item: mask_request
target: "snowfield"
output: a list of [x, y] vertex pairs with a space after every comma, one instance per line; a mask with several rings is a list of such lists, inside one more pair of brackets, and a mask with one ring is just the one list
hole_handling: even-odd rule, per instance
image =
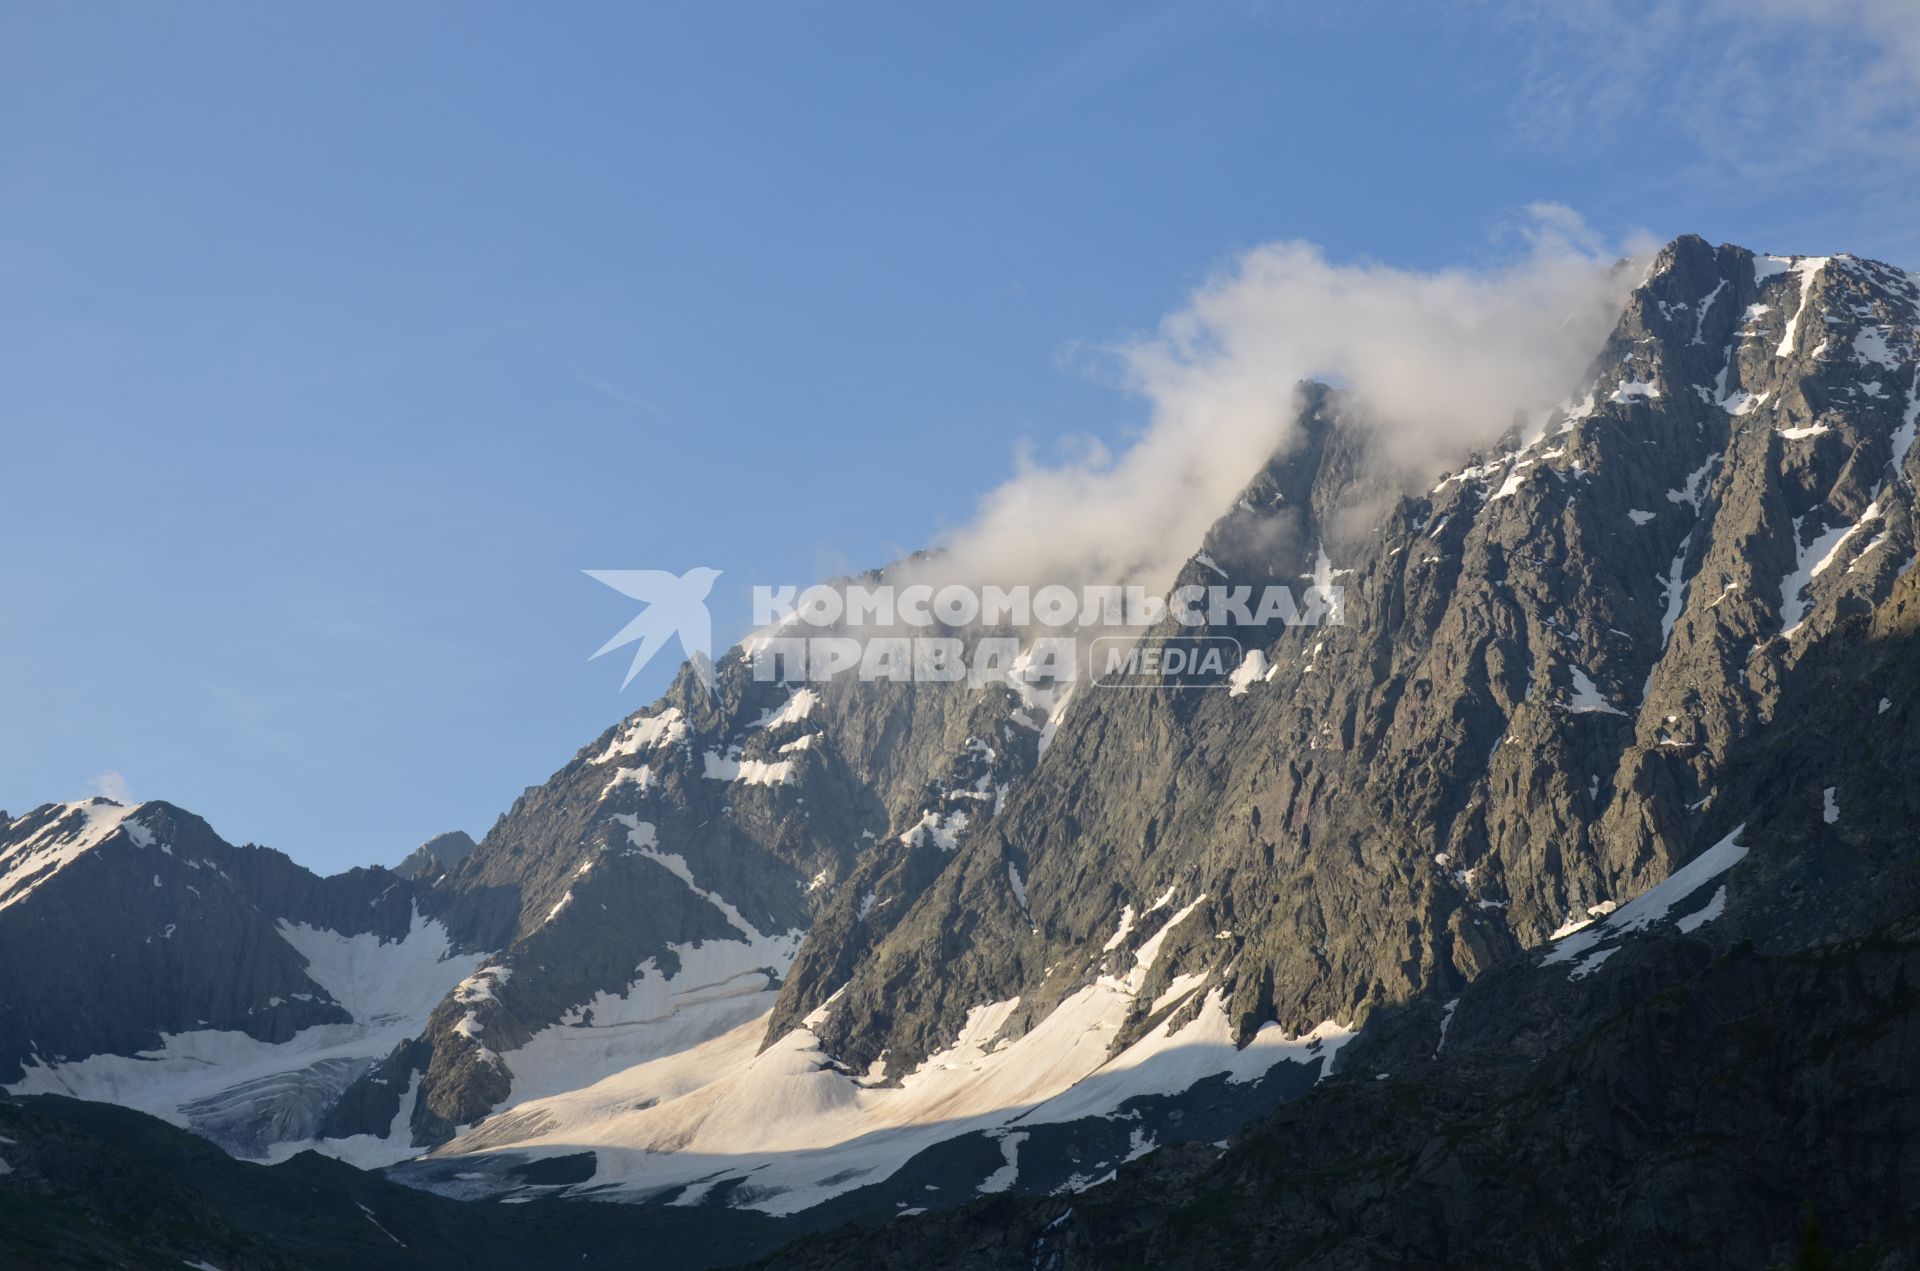
[[[435, 1157], [508, 1152], [539, 1157], [595, 1152], [595, 1175], [567, 1191], [604, 1198], [694, 1203], [720, 1182], [739, 1177], [730, 1202], [786, 1215], [889, 1176], [924, 1149], [964, 1133], [1002, 1131], [1017, 1148], [1012, 1128], [1114, 1115], [1135, 1096], [1175, 1094], [1219, 1073], [1235, 1084], [1258, 1080], [1277, 1064], [1322, 1062], [1323, 1075], [1351, 1031], [1330, 1021], [1297, 1038], [1270, 1024], [1243, 1049], [1234, 1046], [1223, 993], [1209, 988], [1186, 1023], [1163, 1022], [1117, 1055], [1108, 1054], [1168, 933], [1198, 908], [1198, 898], [1170, 917], [1136, 954], [1123, 975], [1104, 975], [1068, 998], [1025, 1036], [999, 1036], [1019, 999], [974, 1007], [959, 1038], [892, 1087], [839, 1068], [824, 1054], [814, 1031], [833, 1003], [761, 1051], [774, 991], [748, 974], [717, 981], [724, 960], [702, 970], [691, 959], [671, 984], [645, 985], [654, 997], [597, 1002], [591, 1029], [550, 1028], [507, 1060], [515, 1072], [515, 1102], [437, 1151]], [[1161, 1011], [1191, 1002], [1207, 978], [1182, 976], [1152, 1004]], [[623, 1056], [641, 1058], [610, 1076], [575, 1085]], [[727, 942], [711, 942], [681, 957], [726, 956]], [[681, 982], [698, 982], [701, 988], [674, 994]], [[699, 1033], [714, 1026], [725, 1030], [699, 1041]]]
[[130, 1106], [201, 1134], [243, 1158], [280, 1160], [310, 1148], [369, 1168], [414, 1156], [405, 1127], [412, 1099], [403, 1100], [395, 1136], [315, 1140], [321, 1116], [347, 1085], [417, 1033], [436, 1003], [474, 970], [480, 958], [455, 954], [445, 928], [415, 912], [408, 935], [398, 942], [281, 922], [279, 934], [308, 960], [308, 975], [353, 1016], [353, 1023], [309, 1027], [280, 1045], [261, 1041], [235, 1030], [205, 1030], [165, 1035], [161, 1047], [131, 1057], [104, 1054], [50, 1066], [30, 1063], [22, 1079], [4, 1088], [12, 1094], [57, 1094]]

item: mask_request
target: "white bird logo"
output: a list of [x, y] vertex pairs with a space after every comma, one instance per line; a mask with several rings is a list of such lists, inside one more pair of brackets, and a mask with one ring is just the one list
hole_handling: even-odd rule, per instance
[[711, 654], [711, 619], [705, 601], [721, 571], [698, 566], [679, 575], [664, 570], [584, 570], [587, 575], [632, 598], [644, 602], [646, 607], [590, 657], [589, 661], [634, 641], [640, 642], [621, 686], [624, 690], [673, 635], [677, 637], [686, 656], [693, 664], [710, 693], [715, 688]]

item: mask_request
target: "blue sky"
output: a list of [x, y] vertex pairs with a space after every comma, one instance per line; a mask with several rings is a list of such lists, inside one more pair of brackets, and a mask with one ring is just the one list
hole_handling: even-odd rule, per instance
[[395, 859], [428, 834], [458, 826], [480, 834], [512, 799], [661, 687], [663, 665], [619, 693], [624, 658], [586, 659], [633, 609], [581, 569], [721, 567], [717, 621], [738, 635], [750, 582], [800, 581], [888, 559], [957, 525], [1014, 469], [1016, 448], [1086, 434], [1123, 446], [1144, 412], [1085, 351], [1150, 330], [1234, 253], [1284, 238], [1413, 270], [1498, 263], [1527, 204], [1564, 203], [1610, 242], [1690, 231], [1777, 251], [1853, 251], [1920, 268], [1914, 78], [1920, 27], [1895, 0], [1757, 1], [1741, 8], [1450, 4], [640, 5], [0, 6], [0, 804], [15, 813], [111, 782], [201, 811], [229, 838], [270, 843], [322, 869]]

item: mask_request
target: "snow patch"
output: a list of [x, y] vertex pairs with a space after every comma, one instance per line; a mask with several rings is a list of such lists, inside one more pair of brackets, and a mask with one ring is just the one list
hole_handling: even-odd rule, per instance
[[1445, 1044], [1452, 1020], [1460, 1000], [1457, 996], [1456, 998], [1445, 1003], [1440, 1023], [1435, 1049], [1433, 1053], [1435, 1058], [1439, 1056]]
[[1602, 942], [1645, 929], [1667, 917], [1672, 908], [1733, 867], [1746, 856], [1748, 849], [1736, 841], [1745, 828], [1744, 824], [1670, 876], [1599, 922], [1579, 925], [1555, 936], [1553, 946], [1543, 959], [1542, 966], [1582, 958]]
[[1569, 970], [1569, 978], [1575, 980], [1583, 978], [1598, 968], [1601, 963], [1618, 951], [1619, 945], [1597, 950], [1584, 957]]
[[776, 730], [807, 719], [820, 702], [819, 694], [809, 687], [802, 687], [794, 692], [778, 710], [767, 712], [752, 728]]
[[1244, 696], [1252, 684], [1262, 680], [1268, 675], [1271, 668], [1266, 655], [1263, 650], [1255, 649], [1247, 652], [1241, 663], [1237, 666], [1228, 679], [1228, 697]]
[[[398, 941], [280, 922], [278, 933], [308, 961], [307, 975], [352, 1016], [352, 1022], [308, 1027], [281, 1044], [262, 1042], [237, 1031], [207, 1030], [163, 1035], [160, 1047], [131, 1056], [103, 1055], [48, 1065], [30, 1061], [21, 1080], [5, 1088], [15, 1094], [51, 1093], [131, 1107], [190, 1130], [204, 1129], [208, 1107], [256, 1121], [337, 1097], [340, 1072], [370, 1069], [401, 1043], [418, 1035], [435, 1005], [473, 970], [478, 956], [456, 954], [445, 928], [415, 911], [407, 934]], [[392, 1163], [415, 1154], [405, 1133], [391, 1139], [305, 1140], [269, 1144], [266, 1159], [286, 1159], [300, 1150], [313, 1149], [367, 1167]]]
[[1661, 395], [1656, 384], [1651, 381], [1623, 381], [1610, 396], [1608, 400], [1612, 403], [1625, 403], [1635, 398], [1659, 399]]
[[1600, 713], [1616, 715], [1625, 715], [1623, 711], [1614, 706], [1600, 691], [1590, 677], [1579, 666], [1568, 664], [1574, 688], [1565, 708], [1572, 713]]
[[642, 794], [651, 791], [657, 783], [650, 765], [642, 765], [636, 768], [618, 767], [601, 794], [603, 798], [621, 784], [633, 784]]
[[1727, 280], [1723, 278], [1717, 281], [1715, 287], [1700, 301], [1696, 316], [1696, 326], [1691, 343], [1700, 346], [1704, 346], [1704, 323], [1708, 313], [1727, 285]]
[[1876, 364], [1886, 369], [1896, 369], [1899, 363], [1897, 355], [1889, 347], [1885, 330], [1876, 324], [1862, 327], [1853, 340], [1853, 349], [1856, 360], [1863, 364]]
[[1796, 566], [1782, 581], [1781, 619], [1783, 635], [1790, 638], [1803, 624], [1811, 606], [1811, 600], [1804, 595], [1812, 581], [1829, 568], [1847, 542], [1863, 527], [1880, 517], [1881, 510], [1877, 499], [1851, 524], [1845, 524], [1822, 531], [1804, 545], [1800, 543], [1801, 518], [1794, 519]]
[[1026, 1131], [1011, 1131], [998, 1136], [1004, 1164], [985, 1179], [976, 1189], [981, 1195], [1009, 1191], [1018, 1178], [1018, 1153], [1020, 1145], [1031, 1136]]
[[792, 779], [793, 760], [742, 759], [734, 751], [726, 754], [710, 750], [704, 753], [704, 778], [736, 783], [769, 786], [788, 784]]
[[1920, 366], [1916, 366], [1913, 378], [1908, 390], [1908, 403], [1903, 420], [1892, 439], [1891, 461], [1897, 475], [1905, 480], [1905, 461], [1913, 446], [1917, 432], [1920, 432]]
[[899, 836], [899, 841], [909, 847], [929, 843], [947, 853], [955, 852], [959, 845], [959, 836], [969, 825], [970, 819], [964, 811], [941, 812], [935, 808], [923, 812], [920, 821]]
[[1811, 299], [1813, 280], [1828, 263], [1828, 257], [1806, 257], [1795, 260], [1791, 267], [1792, 271], [1799, 279], [1800, 294], [1799, 305], [1785, 326], [1782, 337], [1775, 351], [1777, 357], [1791, 356], [1798, 327]]
[[622, 729], [604, 751], [589, 762], [602, 765], [618, 758], [635, 756], [644, 751], [686, 740], [690, 733], [682, 712], [676, 707], [670, 707], [656, 715], [633, 720]]
[[1719, 917], [1724, 912], [1727, 890], [1723, 883], [1718, 887], [1706, 906], [1694, 913], [1680, 918], [1675, 924], [1682, 933], [1691, 933], [1701, 926]]
[[1522, 460], [1514, 465], [1499, 488], [1486, 500], [1489, 504], [1511, 496], [1518, 491], [1525, 476], [1526, 469], [1532, 465], [1532, 460]]
[[1686, 586], [1683, 573], [1691, 538], [1690, 533], [1681, 540], [1663, 584], [1665, 607], [1662, 617], [1662, 652], [1666, 649], [1671, 639], [1672, 632], [1683, 611], [1686, 597]]
[[1704, 483], [1713, 467], [1723, 456], [1719, 453], [1714, 453], [1689, 475], [1682, 487], [1668, 491], [1666, 496], [1671, 503], [1689, 505], [1697, 511], [1701, 508], [1705, 489]]

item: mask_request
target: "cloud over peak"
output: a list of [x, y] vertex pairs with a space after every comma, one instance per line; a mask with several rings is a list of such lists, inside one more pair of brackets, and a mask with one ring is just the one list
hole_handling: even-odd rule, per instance
[[943, 571], [980, 580], [1166, 583], [1261, 464], [1296, 441], [1297, 389], [1303, 379], [1341, 386], [1394, 437], [1393, 451], [1411, 472], [1426, 472], [1498, 437], [1521, 411], [1544, 409], [1568, 395], [1611, 328], [1638, 272], [1613, 268], [1620, 260], [1570, 209], [1542, 203], [1528, 209], [1513, 254], [1492, 267], [1419, 271], [1367, 261], [1337, 262], [1312, 243], [1286, 240], [1257, 247], [1229, 261], [1151, 334], [1114, 347], [1125, 385], [1149, 404], [1149, 425], [1135, 443], [1117, 454], [1093, 444], [1077, 459], [1049, 466], [1023, 458], [1017, 475], [983, 499], [973, 522], [950, 536]]

